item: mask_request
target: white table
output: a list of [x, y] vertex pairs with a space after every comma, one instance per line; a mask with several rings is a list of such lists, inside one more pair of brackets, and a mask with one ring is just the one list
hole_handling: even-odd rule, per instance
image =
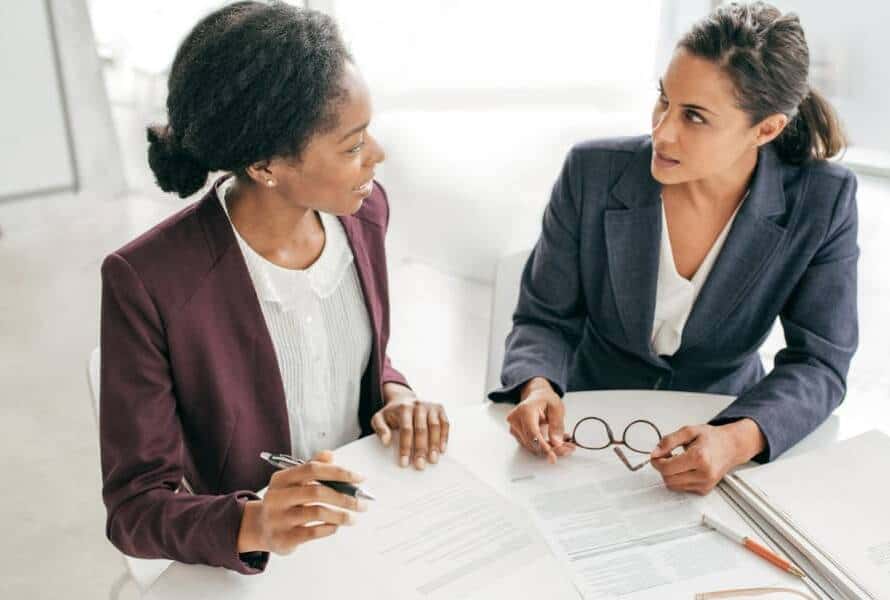
[[[147, 592], [145, 597], [151, 600], [241, 599], [325, 597], [332, 598], [340, 597], [338, 583], [350, 567], [313, 559], [313, 544], [306, 544], [288, 557], [272, 556], [266, 573], [256, 576], [243, 576], [224, 569], [174, 563]], [[634, 418], [646, 418], [656, 423], [665, 434], [685, 424], [704, 422], [731, 401], [731, 397], [656, 391], [608, 391], [604, 392], [578, 392], [567, 395], [567, 427], [583, 416], [594, 415], [603, 418], [619, 431]], [[510, 476], [530, 461], [539, 460], [518, 448], [508, 431], [504, 420], [510, 406], [484, 404], [463, 409], [451, 415], [453, 430], [447, 454], [459, 460], [503, 495], [509, 496]], [[485, 589], [480, 599], [520, 598], [577, 599], [577, 593], [562, 572], [555, 558], [545, 552], [531, 565]], [[815, 432], [788, 452], [786, 456], [821, 447], [875, 428], [890, 432], [890, 423], [884, 420], [877, 423], [871, 409], [847, 405], [843, 407]], [[367, 589], [362, 599], [392, 598], [388, 591]], [[301, 583], [308, 577], [313, 578], [313, 592], [310, 597], [300, 593]], [[396, 468], [394, 456], [390, 465], [382, 459], [380, 468]], [[423, 473], [418, 473], [418, 486], [423, 483]], [[369, 482], [373, 481], [373, 473], [366, 473]]]

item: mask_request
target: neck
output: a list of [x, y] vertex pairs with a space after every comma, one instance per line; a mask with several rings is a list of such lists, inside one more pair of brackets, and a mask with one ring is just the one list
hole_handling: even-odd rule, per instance
[[703, 212], [730, 207], [734, 208], [743, 200], [757, 164], [758, 156], [757, 147], [747, 152], [727, 170], [716, 175], [675, 185], [675, 191], [679, 197], [688, 201], [696, 211]]
[[268, 189], [258, 185], [245, 184], [236, 179], [226, 198], [227, 205], [231, 219], [239, 233], [253, 248], [262, 254], [273, 253], [283, 248], [305, 243], [319, 227], [313, 210], [291, 201], [275, 189]]

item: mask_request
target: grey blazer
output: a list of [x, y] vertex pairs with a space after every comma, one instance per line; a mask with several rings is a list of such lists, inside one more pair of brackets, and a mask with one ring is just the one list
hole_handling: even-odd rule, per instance
[[[651, 139], [647, 136], [591, 141], [577, 145], [569, 153], [545, 211], [541, 235], [525, 267], [512, 332], [507, 336], [501, 388], [489, 394], [492, 401], [517, 401], [521, 385], [536, 375], [547, 378], [558, 392], [605, 389], [663, 389], [736, 395], [737, 399], [711, 422], [719, 425], [749, 416], [763, 431], [769, 447], [754, 460], [765, 461], [775, 458], [818, 426], [843, 401], [848, 368], [858, 342], [857, 301], [857, 224], [855, 175], [840, 165], [818, 161], [799, 167], [782, 163], [770, 145], [761, 149], [749, 193], [686, 323], [679, 350], [671, 357], [655, 355], [650, 342], [653, 324], [662, 220], [660, 185], [650, 174]], [[758, 352], [778, 315], [783, 326], [787, 346], [776, 355], [774, 369], [766, 376]]]

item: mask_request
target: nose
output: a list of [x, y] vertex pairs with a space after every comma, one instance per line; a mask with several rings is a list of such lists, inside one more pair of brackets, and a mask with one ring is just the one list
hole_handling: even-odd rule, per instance
[[386, 157], [385, 152], [374, 136], [369, 133], [367, 133], [366, 143], [368, 146], [369, 151], [367, 155], [368, 157], [368, 163], [372, 165], [380, 163], [384, 161]]
[[676, 141], [677, 129], [672, 109], [669, 107], [660, 113], [660, 116], [657, 112], [653, 117], [652, 140], [658, 144], [669, 144]]

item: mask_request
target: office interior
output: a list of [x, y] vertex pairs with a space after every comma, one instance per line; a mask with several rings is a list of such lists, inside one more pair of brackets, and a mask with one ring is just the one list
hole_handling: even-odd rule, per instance
[[[503, 0], [308, 0], [301, 4], [333, 14], [372, 90], [375, 112], [372, 128], [388, 155], [378, 174], [393, 204], [388, 243], [392, 314], [390, 355], [422, 397], [454, 409], [484, 402], [492, 370], [490, 333], [498, 263], [534, 245], [551, 187], [567, 150], [578, 141], [598, 137], [647, 133], [657, 79], [679, 34], [716, 4], [707, 0], [658, 0], [514, 2]], [[175, 48], [196, 20], [222, 3], [209, 0], [32, 0], [1, 3], [0, 70], [5, 92], [0, 97], [0, 165], [0, 383], [4, 487], [0, 502], [4, 518], [0, 596], [11, 598], [104, 598], [125, 569], [118, 553], [105, 538], [97, 428], [87, 380], [87, 359], [99, 340], [100, 263], [107, 254], [201, 195], [185, 200], [157, 188], [146, 160], [145, 125], [165, 121], [166, 79]], [[859, 286], [860, 346], [849, 373], [847, 400], [864, 420], [890, 422], [890, 279], [886, 261], [890, 251], [890, 75], [885, 63], [890, 5], [868, 1], [775, 0], [777, 7], [800, 14], [812, 53], [811, 81], [836, 105], [852, 144], [841, 160], [859, 177]], [[784, 341], [778, 325], [760, 352], [767, 368]], [[129, 587], [121, 597], [139, 597]]]

